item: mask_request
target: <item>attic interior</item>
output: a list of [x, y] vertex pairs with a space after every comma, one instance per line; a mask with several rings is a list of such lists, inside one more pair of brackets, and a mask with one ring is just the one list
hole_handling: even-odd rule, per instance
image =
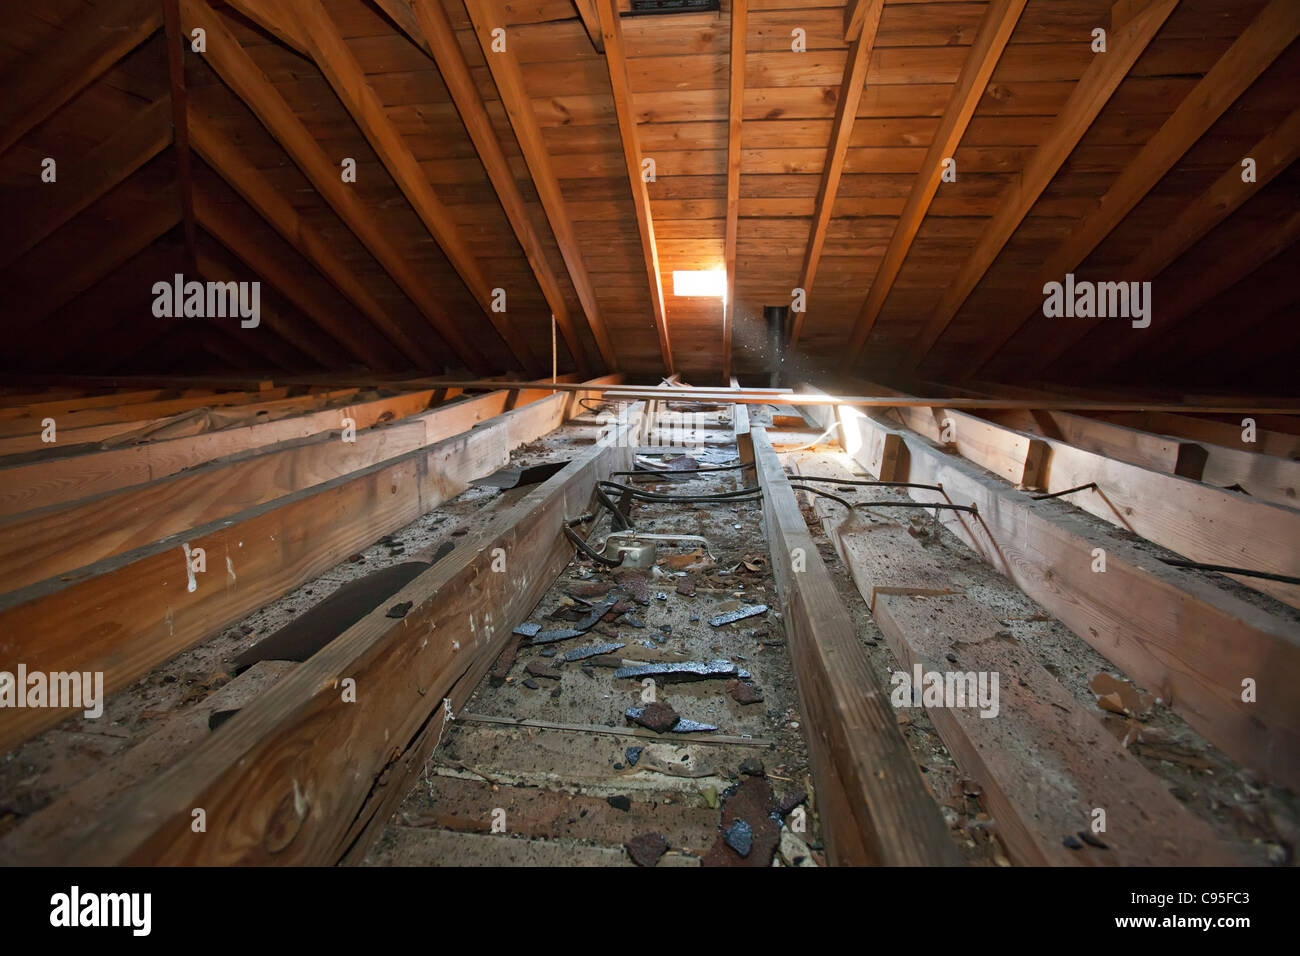
[[1294, 244], [1300, 237], [1300, 2], [1267, 0], [49, 0], [0, 10], [0, 279], [7, 340], [0, 373], [0, 864], [39, 865], [1282, 867], [1295, 864], [1300, 823], [1300, 333]]

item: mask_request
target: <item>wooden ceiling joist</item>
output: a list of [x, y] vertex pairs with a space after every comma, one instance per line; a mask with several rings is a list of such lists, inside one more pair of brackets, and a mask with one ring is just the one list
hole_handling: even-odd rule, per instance
[[1145, 6], [1118, 28], [1113, 22], [1107, 54], [1095, 57], [1067, 100], [1046, 139], [1039, 145], [1019, 176], [1015, 178], [999, 198], [997, 210], [955, 277], [951, 281], [918, 337], [909, 348], [904, 366], [909, 372], [916, 369], [932, 349], [1030, 211], [1161, 26], [1177, 6], [1180, 0], [1146, 0]]
[[[219, 128], [203, 114], [191, 109], [189, 116], [191, 141], [196, 152], [269, 224], [309, 261], [362, 312], [416, 368], [426, 366], [429, 361], [423, 349], [395, 317], [373, 296], [355, 271], [316, 230], [301, 217], [291, 203], [279, 193], [271, 182]], [[371, 366], [379, 370], [387, 366], [388, 362]], [[357, 337], [365, 337], [363, 330], [357, 330]]]
[[650, 302], [658, 335], [664, 370], [671, 375], [675, 369], [665, 311], [660, 267], [648, 191], [642, 168], [642, 156], [637, 129], [637, 115], [632, 99], [626, 49], [616, 0], [595, 0], [605, 45], [605, 57], [619, 129], [621, 144], [634, 206], [649, 288]]
[[731, 380], [732, 345], [736, 300], [736, 274], [742, 154], [741, 132], [744, 106], [745, 62], [748, 0], [731, 0], [728, 117], [726, 205], [726, 218], [724, 230], [724, 265], [726, 276], [726, 299], [724, 305], [722, 336], [722, 374], [724, 382]]
[[841, 372], [847, 372], [855, 365], [863, 351], [941, 183], [945, 162], [951, 161], [1026, 4], [1027, 0], [990, 0], [979, 32], [968, 54], [937, 132], [932, 140], [886, 251], [873, 279], [867, 297], [855, 323], [848, 349], [841, 361]]
[[[618, 370], [619, 360], [599, 305], [558, 179], [516, 56], [508, 42], [505, 51], [496, 52], [491, 50], [491, 31], [505, 22], [496, 6], [489, 0], [465, 0], [465, 5], [472, 22], [475, 34], [515, 135], [574, 288], [605, 365], [610, 370]], [[453, 37], [450, 45], [460, 50]], [[430, 9], [438, 4], [429, 2]]]
[[[187, 31], [197, 28], [206, 29], [208, 40], [206, 59], [221, 78], [252, 111], [267, 130], [276, 139], [324, 199], [466, 365], [482, 373], [487, 371], [482, 355], [470, 341], [467, 332], [389, 238], [375, 211], [341, 180], [336, 164], [327, 156], [277, 90], [214, 11], [202, 0], [181, 0], [182, 21]], [[426, 355], [425, 367], [436, 370], [440, 364], [433, 355]]]
[[523, 338], [509, 312], [494, 309], [494, 285], [488, 281], [454, 217], [440, 199], [404, 137], [400, 133], [329, 13], [319, 3], [272, 0], [236, 0], [235, 7], [261, 23], [277, 23], [280, 31], [295, 36], [307, 50], [415, 212], [522, 368], [531, 375], [541, 374], [542, 365]]
[[0, 268], [5, 267], [46, 238], [170, 145], [173, 138], [170, 102], [166, 99], [161, 99], [140, 110], [125, 126], [83, 156], [66, 159], [56, 189], [43, 188], [30, 191], [18, 207], [7, 211], [3, 227], [3, 238], [0, 242]]
[[[850, 143], [855, 119], [864, 88], [867, 70], [885, 0], [856, 0], [846, 12], [854, 21], [852, 34], [845, 39], [852, 41], [839, 90], [829, 143], [815, 205], [812, 225], [804, 255], [799, 284], [805, 294], [805, 306], [811, 298], [818, 268], [827, 236]], [[794, 313], [788, 348], [794, 350], [802, 333], [807, 313], [806, 309]]]
[[41, 49], [13, 65], [0, 82], [6, 94], [0, 103], [0, 152], [6, 151], [29, 131], [49, 117], [163, 25], [163, 11], [159, 0], [127, 0], [119, 3], [103, 3], [77, 16], [48, 49]]
[[[1271, 0], [1178, 106], [1176, 110], [1117, 177], [1098, 204], [1096, 210], [1072, 229], [1064, 243], [1053, 253], [1027, 291], [1031, 296], [1050, 282], [1059, 282], [1076, 269], [1248, 88], [1300, 34], [1300, 5], [1291, 0]], [[963, 357], [961, 380], [977, 375], [1034, 315], [1041, 315], [1041, 299], [1030, 312], [1010, 309], [990, 321], [973, 356]]]
[[378, 0], [379, 5], [437, 65], [514, 233], [521, 246], [578, 370], [584, 376], [588, 373], [589, 363], [577, 329], [547, 258], [546, 252], [529, 216], [525, 203], [444, 7], [435, 0]]

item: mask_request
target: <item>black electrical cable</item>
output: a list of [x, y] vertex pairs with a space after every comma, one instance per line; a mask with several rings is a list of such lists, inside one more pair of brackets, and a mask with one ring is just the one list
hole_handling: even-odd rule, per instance
[[578, 397], [578, 404], [586, 410], [595, 414], [599, 414], [608, 403], [604, 402], [600, 402], [598, 407], [594, 409], [590, 407], [587, 403], [594, 400], [584, 397]]
[[761, 489], [757, 487], [744, 488], [732, 491], [703, 495], [670, 495], [645, 491], [628, 485], [606, 480], [597, 482], [597, 487], [614, 488], [639, 500], [670, 502], [706, 502], [711, 501], [748, 500], [762, 495]]
[[1258, 571], [1227, 566], [1207, 564], [1176, 559], [1159, 558], [1164, 563], [1171, 566], [1187, 569], [1222, 573], [1253, 577], [1286, 583], [1300, 585], [1300, 577], [1289, 576], [1268, 572]]
[[862, 509], [887, 507], [912, 508], [932, 508], [942, 510], [964, 511], [978, 515], [978, 509], [972, 505], [961, 505], [939, 502], [929, 503], [925, 502], [897, 501], [859, 502], [851, 503], [844, 499], [823, 490], [792, 483], [790, 486], [792, 489], [804, 491], [834, 500], [851, 511], [858, 507]]
[[812, 481], [825, 482], [837, 485], [850, 486], [898, 487], [943, 491], [942, 486], [929, 484], [893, 481], [853, 480], [802, 474], [788, 476], [802, 481]]
[[1037, 495], [1031, 496], [1033, 500], [1044, 500], [1051, 499], [1081, 491], [1088, 490], [1099, 491], [1098, 486], [1094, 481], [1086, 484], [1053, 493]]
[[623, 559], [622, 555], [618, 560], [609, 558], [596, 551], [583, 539], [566, 524], [562, 526], [565, 534], [578, 549], [589, 557], [601, 564], [611, 567], [621, 566]]

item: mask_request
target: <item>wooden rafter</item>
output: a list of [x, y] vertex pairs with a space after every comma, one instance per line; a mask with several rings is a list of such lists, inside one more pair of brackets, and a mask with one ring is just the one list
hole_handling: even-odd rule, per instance
[[944, 161], [953, 157], [1024, 8], [1027, 0], [990, 0], [980, 30], [968, 54], [948, 104], [896, 226], [889, 245], [873, 280], [866, 300], [857, 318], [849, 345], [840, 365], [843, 372], [851, 369], [861, 355], [940, 185]]
[[483, 358], [461, 327], [388, 236], [375, 213], [350, 187], [341, 182], [336, 165], [329, 159], [293, 111], [214, 11], [202, 0], [181, 0], [182, 21], [188, 31], [199, 26], [208, 32], [207, 60], [224, 82], [244, 101], [340, 218], [430, 322], [448, 345], [470, 368], [486, 371]]
[[912, 371], [925, 359], [1045, 189], [1153, 37], [1178, 4], [1179, 0], [1150, 0], [1142, 11], [1119, 27], [1113, 21], [1108, 53], [1094, 58], [1060, 112], [1048, 136], [1035, 151], [1022, 172], [999, 197], [998, 209], [919, 334], [908, 350], [905, 368]]
[[[845, 15], [856, 11], [862, 15], [857, 21], [852, 42], [839, 90], [832, 130], [821, 177], [812, 224], [800, 274], [799, 286], [805, 292], [805, 307], [811, 295], [834, 207], [858, 108], [864, 88], [867, 69], [883, 8], [883, 0], [859, 0]], [[788, 347], [793, 349], [800, 339], [807, 311], [795, 311]]]
[[0, 267], [7, 265], [39, 243], [162, 151], [173, 141], [169, 102], [161, 99], [146, 107], [114, 134], [81, 157], [68, 160], [75, 168], [62, 170], [58, 189], [32, 190], [20, 206], [7, 210], [3, 225], [4, 237], [0, 242]]
[[596, 0], [573, 0], [575, 8], [592, 43], [597, 52], [604, 53], [604, 42], [601, 32], [600, 20], [596, 8]]
[[[311, 225], [302, 219], [290, 203], [280, 195], [268, 178], [246, 159], [245, 154], [204, 115], [191, 110], [189, 116], [191, 139], [194, 150], [269, 224], [315, 266], [318, 271], [336, 287], [418, 368], [431, 360], [424, 350], [369, 291], [357, 273]], [[391, 363], [385, 362], [376, 367], [383, 367]]]
[[188, 103], [184, 74], [184, 54], [186, 39], [181, 31], [178, 0], [162, 0], [164, 15], [164, 26], [173, 132], [173, 143], [176, 154], [177, 185], [180, 203], [187, 264], [192, 271], [196, 264], [196, 229], [193, 202], [192, 158], [190, 153], [187, 113]]
[[[428, 0], [378, 0], [379, 5], [416, 45], [433, 58], [451, 95], [514, 233], [522, 248], [580, 374], [587, 375], [589, 366], [584, 348], [542, 244], [529, 216], [525, 203], [442, 3]], [[405, 5], [411, 14], [403, 16], [399, 9]]]
[[1159, 334], [1146, 335], [1144, 331], [1124, 330], [1125, 334], [1111, 337], [1102, 347], [1090, 352], [1080, 364], [1082, 369], [1100, 372], [1114, 368], [1134, 357], [1161, 349], [1182, 322], [1216, 297], [1247, 278], [1264, 264], [1292, 247], [1300, 238], [1300, 210], [1295, 210], [1274, 228], [1255, 231], [1247, 241], [1232, 244], [1211, 268], [1203, 269], [1177, 285], [1159, 300], [1158, 311], [1154, 311], [1151, 331]]
[[[1151, 243], [1137, 259], [1123, 268], [1127, 281], [1151, 281], [1300, 156], [1300, 113], [1299, 109], [1244, 154], [1256, 160], [1256, 181], [1243, 182], [1241, 166], [1233, 164], [1203, 193], [1194, 199], [1173, 222], [1160, 230], [1160, 241]], [[1093, 329], [1106, 319], [1075, 319], [1069, 327], [1063, 328], [1026, 369], [1030, 372], [1040, 372], [1064, 355]], [[1191, 313], [1173, 310], [1163, 301], [1158, 316], [1161, 325], [1175, 321]], [[1188, 297], [1183, 289], [1178, 289], [1178, 309], [1195, 306], [1196, 296]], [[1213, 278], [1202, 275], [1196, 284], [1206, 289], [1213, 286]], [[1272, 245], [1268, 237], [1256, 237], [1262, 244], [1260, 253]], [[1240, 261], [1239, 249], [1230, 253], [1231, 259]], [[1145, 337], [1125, 335], [1124, 339]]]
[[605, 44], [605, 57], [642, 247], [652, 308], [665, 369], [669, 374], [675, 371], [665, 311], [661, 275], [648, 191], [642, 170], [642, 157], [628, 71], [626, 48], [615, 0], [595, 0]]
[[[1099, 202], [1098, 208], [1073, 229], [1063, 244], [1054, 252], [1028, 290], [1030, 297], [1038, 296], [1046, 282], [1058, 281], [1078, 267], [1228, 108], [1300, 34], [1300, 5], [1291, 0], [1271, 0], [1190, 92], [1156, 134], [1150, 138], [1136, 157], [1125, 167]], [[1041, 308], [1041, 299], [1032, 311], [1009, 310], [983, 332], [977, 354], [963, 361], [962, 379], [977, 374]]]
[[724, 382], [731, 379], [732, 345], [736, 300], [736, 269], [742, 149], [741, 135], [744, 100], [745, 60], [748, 0], [731, 0], [731, 37], [729, 75], [726, 217], [725, 225], [724, 257], [727, 286], [722, 331], [722, 372]]
[[491, 74], [519, 145], [571, 280], [604, 363], [611, 370], [618, 369], [619, 361], [597, 299], [553, 164], [517, 60], [508, 44], [505, 52], [492, 52], [491, 47], [491, 29], [504, 23], [496, 5], [486, 0], [466, 0], [465, 4]]
[[14, 64], [0, 82], [6, 94], [0, 106], [0, 152], [7, 150], [30, 130], [48, 117], [117, 62], [162, 25], [162, 8], [158, 0], [130, 0], [126, 3], [104, 3], [78, 16], [70, 28], [59, 35], [57, 42]]
[[378, 347], [374, 336], [339, 312], [332, 301], [322, 298], [317, 290], [304, 280], [303, 276], [273, 256], [229, 205], [214, 201], [204, 189], [195, 192], [194, 201], [197, 221], [214, 238], [285, 297], [297, 310], [307, 317], [327, 336], [351, 356], [373, 369], [383, 369], [391, 366], [388, 352]]
[[319, 3], [296, 0], [236, 0], [232, 5], [259, 23], [275, 28], [276, 33], [293, 37], [298, 47], [306, 49], [409, 203], [519, 364], [531, 374], [540, 374], [541, 366], [507, 312], [493, 309], [493, 286], [486, 278], [453, 216], [437, 195], [406, 140], [389, 117], [385, 107], [328, 12]]

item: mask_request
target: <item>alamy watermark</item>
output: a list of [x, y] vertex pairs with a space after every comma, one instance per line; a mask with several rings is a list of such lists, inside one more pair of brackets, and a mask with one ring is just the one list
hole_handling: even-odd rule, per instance
[[177, 272], [172, 282], [160, 281], [153, 285], [153, 316], [160, 318], [216, 318], [239, 317], [241, 328], [257, 328], [260, 323], [260, 281], [199, 282], [195, 280], [185, 281], [184, 276]]
[[1108, 282], [1076, 281], [1073, 273], [1067, 273], [1064, 283], [1048, 282], [1043, 287], [1044, 300], [1043, 315], [1049, 318], [1131, 318], [1133, 328], [1148, 328], [1151, 322], [1152, 282]]
[[891, 702], [895, 708], [920, 707], [939, 707], [953, 709], [979, 708], [981, 718], [995, 718], [999, 712], [999, 674], [995, 672], [950, 672], [924, 671], [921, 664], [916, 663], [912, 672], [896, 671], [891, 675]]
[[0, 671], [0, 708], [39, 708], [82, 709], [86, 719], [96, 719], [103, 715], [104, 693], [104, 672], [58, 672], [28, 671], [26, 665], [19, 663], [16, 672]]

